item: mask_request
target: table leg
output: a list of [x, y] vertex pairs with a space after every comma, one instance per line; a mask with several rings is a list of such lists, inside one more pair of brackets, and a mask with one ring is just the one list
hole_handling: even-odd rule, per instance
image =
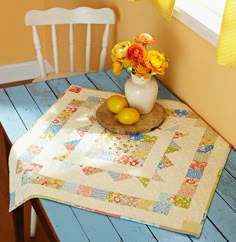
[[15, 238], [16, 242], [23, 242], [25, 241], [24, 228], [24, 206], [22, 205], [12, 211], [13, 217], [14, 226], [15, 234]]
[[8, 158], [12, 144], [11, 143], [1, 123], [0, 124], [0, 165], [1, 179], [0, 184], [1, 182], [1, 187], [0, 191], [1, 195], [2, 210], [1, 212], [4, 217], [4, 219], [8, 226], [12, 226], [12, 224], [14, 225], [15, 237], [15, 241], [18, 242], [24, 242], [25, 240], [24, 229], [24, 212], [23, 205], [19, 207], [16, 209], [11, 213], [8, 212], [9, 204], [9, 181], [8, 162]]

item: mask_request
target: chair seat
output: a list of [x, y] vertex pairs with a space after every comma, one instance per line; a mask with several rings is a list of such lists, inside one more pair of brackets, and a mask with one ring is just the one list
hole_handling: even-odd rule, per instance
[[61, 73], [47, 73], [46, 77], [41, 77], [41, 76], [34, 79], [32, 82], [35, 82], [44, 81], [56, 79], [63, 78], [71, 76], [75, 76], [80, 74], [84, 74], [81, 72], [65, 72]]

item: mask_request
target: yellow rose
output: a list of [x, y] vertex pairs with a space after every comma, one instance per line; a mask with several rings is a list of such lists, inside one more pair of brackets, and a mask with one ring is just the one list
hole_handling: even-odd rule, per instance
[[115, 75], [119, 75], [120, 74], [123, 67], [121, 63], [122, 62], [116, 61], [114, 63], [113, 61], [112, 68], [113, 72]]
[[147, 60], [145, 62], [146, 66], [152, 70], [151, 74], [153, 75], [157, 74], [164, 75], [166, 67], [167, 69], [168, 67], [168, 63], [166, 59], [164, 54], [159, 52], [160, 51], [153, 50], [149, 50], [148, 53]]
[[129, 41], [124, 41], [122, 42], [121, 42], [115, 45], [112, 49], [111, 58], [113, 62], [118, 61], [122, 62], [126, 59], [127, 51], [129, 47], [132, 43]]

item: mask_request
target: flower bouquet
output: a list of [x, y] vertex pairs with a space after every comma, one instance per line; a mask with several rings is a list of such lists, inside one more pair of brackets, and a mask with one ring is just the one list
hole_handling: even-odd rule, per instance
[[119, 75], [124, 67], [128, 72], [140, 77], [148, 78], [149, 77], [156, 74], [163, 75], [165, 74], [165, 71], [168, 67], [168, 60], [163, 53], [153, 49], [147, 50], [147, 46], [155, 42], [155, 38], [147, 33], [142, 33], [134, 38], [135, 43], [128, 41], [123, 41], [116, 44], [112, 49], [111, 58], [113, 63], [112, 65], [112, 69], [115, 75]]

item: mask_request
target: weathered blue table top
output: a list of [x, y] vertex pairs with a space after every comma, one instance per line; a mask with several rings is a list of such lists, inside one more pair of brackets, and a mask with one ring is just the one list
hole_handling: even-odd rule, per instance
[[[105, 242], [125, 241], [130, 242], [138, 241], [143, 242], [149, 241], [170, 242], [188, 242], [193, 241], [210, 242], [217, 241], [221, 242], [226, 241], [236, 241], [236, 151], [232, 150], [231, 151], [212, 201], [205, 223], [201, 237], [197, 238], [192, 236], [177, 233], [138, 223], [87, 211], [67, 205], [47, 200], [41, 200], [53, 226], [61, 241], [70, 242], [78, 241]], [[71, 84], [104, 90], [117, 91], [124, 91], [124, 85], [129, 76], [125, 71], [119, 76], [115, 76], [110, 69], [104, 71], [96, 72], [47, 81], [0, 89], [0, 119], [12, 143], [17, 139], [36, 122], [39, 117], [44, 113]], [[158, 99], [166, 99], [179, 100], [160, 83]]]

